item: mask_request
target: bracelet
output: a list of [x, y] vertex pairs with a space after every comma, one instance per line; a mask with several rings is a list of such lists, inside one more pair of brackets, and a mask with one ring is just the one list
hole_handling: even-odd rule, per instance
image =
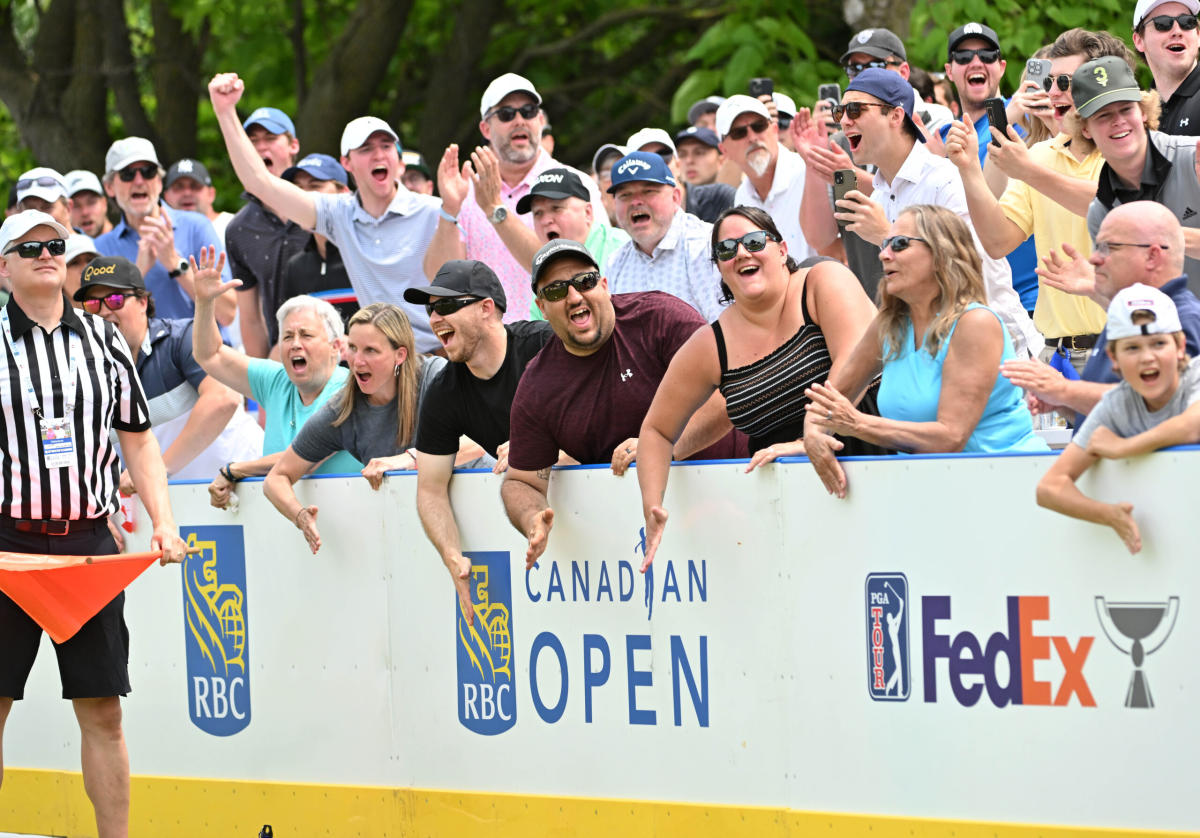
[[443, 208], [439, 208], [440, 217], [453, 224], [457, 225], [458, 221], [457, 217], [449, 213]]
[[219, 469], [219, 473], [228, 481], [235, 484], [239, 482], [242, 478], [235, 477], [231, 470], [232, 462], [228, 462]]

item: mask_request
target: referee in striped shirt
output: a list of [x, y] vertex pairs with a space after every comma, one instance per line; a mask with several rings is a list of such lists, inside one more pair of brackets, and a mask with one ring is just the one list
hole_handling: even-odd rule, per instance
[[[118, 509], [118, 457], [109, 433], [114, 429], [126, 464], [153, 524], [152, 545], [164, 551], [163, 563], [181, 561], [186, 551], [170, 511], [165, 468], [150, 426], [146, 401], [128, 348], [116, 327], [96, 316], [72, 309], [63, 292], [65, 275], [64, 242], [70, 232], [46, 213], [30, 210], [8, 217], [0, 228], [0, 273], [11, 285], [11, 298], [0, 314], [0, 441], [0, 550], [51, 555], [91, 555], [117, 552], [106, 518]], [[100, 838], [128, 835], [129, 771], [119, 696], [128, 694], [128, 637], [121, 593], [65, 643], [55, 645], [64, 697], [71, 699], [81, 731], [83, 782], [94, 807]], [[41, 628], [4, 594], [0, 593], [0, 736], [14, 700], [21, 698], [40, 643]]]

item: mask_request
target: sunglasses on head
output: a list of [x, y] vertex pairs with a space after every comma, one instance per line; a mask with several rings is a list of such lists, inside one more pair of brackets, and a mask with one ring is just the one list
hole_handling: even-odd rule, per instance
[[19, 191], [25, 190], [35, 185], [43, 187], [63, 186], [58, 180], [50, 176], [41, 176], [36, 178], [27, 178], [18, 180], [16, 186]]
[[756, 120], [730, 129], [726, 137], [735, 141], [744, 139], [749, 131], [753, 130], [757, 134], [762, 134], [766, 132], [770, 125], [770, 121], [761, 117]]
[[461, 297], [459, 298], [444, 298], [434, 301], [429, 301], [425, 305], [428, 314], [436, 313], [442, 316], [448, 316], [470, 305], [481, 301], [484, 298], [476, 297]]
[[44, 247], [53, 256], [60, 256], [64, 254], [66, 248], [64, 239], [56, 238], [44, 242], [40, 241], [29, 241], [16, 244], [5, 251], [5, 255], [15, 252], [23, 259], [38, 259]]
[[524, 120], [531, 120], [538, 115], [540, 108], [536, 103], [528, 103], [520, 107], [504, 106], [495, 109], [489, 113], [488, 118], [495, 115], [502, 122], [506, 123], [514, 120], [518, 113]]
[[126, 182], [132, 182], [139, 173], [144, 180], [150, 180], [157, 176], [159, 171], [156, 165], [147, 163], [141, 166], [129, 166], [119, 171], [118, 175], [121, 181]]
[[565, 280], [556, 281], [543, 287], [538, 293], [546, 302], [556, 302], [565, 299], [570, 288], [575, 288], [578, 292], [583, 293], [592, 290], [600, 280], [600, 273], [595, 270], [577, 275]]
[[853, 62], [848, 62], [843, 68], [848, 78], [852, 79], [867, 68], [885, 69], [889, 66], [897, 66], [903, 62], [892, 60], [877, 59], [865, 63]]
[[93, 314], [99, 314], [101, 309], [101, 303], [111, 311], [118, 311], [123, 308], [128, 298], [134, 298], [138, 295], [131, 293], [114, 293], [98, 298], [91, 298], [83, 300], [82, 303], [84, 310]]
[[1046, 92], [1050, 92], [1054, 84], [1057, 84], [1059, 90], [1065, 92], [1071, 89], [1071, 76], [1068, 74], [1061, 74], [1057, 76], [1047, 76], [1043, 81], [1043, 87]]
[[951, 58], [953, 62], [959, 65], [968, 65], [976, 55], [982, 63], [986, 64], [992, 64], [998, 61], [1001, 55], [1001, 50], [994, 48], [981, 48], [977, 49], [960, 49], [954, 50], [951, 54]]
[[714, 247], [714, 256], [717, 261], [729, 261], [736, 256], [739, 244], [743, 246], [748, 253], [756, 253], [761, 251], [765, 248], [767, 241], [779, 242], [779, 238], [766, 231], [758, 230], [747, 233], [740, 237], [726, 239], [718, 241]]
[[1182, 31], [1190, 31], [1196, 29], [1198, 25], [1198, 20], [1196, 15], [1191, 13], [1185, 13], [1176, 16], [1164, 15], [1159, 15], [1149, 18], [1149, 22], [1153, 24], [1154, 28], [1161, 33], [1165, 33], [1170, 31], [1175, 23], [1177, 22]]
[[872, 107], [880, 107], [885, 112], [889, 111], [895, 106], [883, 103], [875, 103], [859, 102], [855, 101], [837, 105], [831, 109], [831, 114], [833, 119], [840, 122], [844, 114], [847, 115], [853, 120], [859, 119], [862, 115], [865, 108]]
[[897, 235], [883, 239], [880, 244], [880, 251], [882, 252], [890, 247], [893, 253], [900, 253], [909, 248], [913, 242], [922, 242], [928, 244], [927, 240], [919, 237], [904, 235]]

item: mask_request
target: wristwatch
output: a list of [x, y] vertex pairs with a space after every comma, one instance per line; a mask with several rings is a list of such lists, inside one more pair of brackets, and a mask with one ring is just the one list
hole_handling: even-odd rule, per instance
[[495, 208], [489, 218], [489, 219], [495, 226], [501, 223], [508, 217], [508, 209], [502, 205]]
[[168, 272], [168, 276], [173, 279], [177, 278], [188, 271], [189, 267], [189, 264], [187, 260], [181, 260], [177, 269], [171, 270]]

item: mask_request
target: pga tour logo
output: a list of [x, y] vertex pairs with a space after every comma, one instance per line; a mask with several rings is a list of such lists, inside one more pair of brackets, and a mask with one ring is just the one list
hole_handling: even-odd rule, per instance
[[911, 694], [911, 676], [909, 646], [909, 626], [910, 604], [907, 580], [903, 573], [880, 573], [867, 575], [865, 590], [865, 602], [868, 656], [868, 692], [875, 701], [906, 701]]
[[651, 167], [649, 162], [636, 158], [632, 158], [626, 160], [619, 165], [617, 171], [618, 175], [635, 174], [642, 169], [649, 171]]

